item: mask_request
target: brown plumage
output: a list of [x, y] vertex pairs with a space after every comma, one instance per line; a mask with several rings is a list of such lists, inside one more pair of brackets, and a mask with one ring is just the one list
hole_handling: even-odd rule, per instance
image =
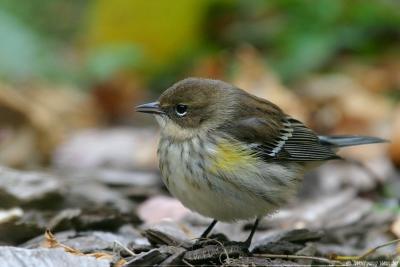
[[358, 136], [318, 136], [301, 122], [288, 116], [276, 105], [264, 99], [259, 98], [223, 81], [195, 78], [189, 78], [176, 83], [165, 91], [160, 97], [158, 101], [137, 107], [137, 111], [154, 114], [161, 127], [161, 135], [158, 152], [160, 168], [164, 182], [172, 194], [178, 198], [187, 207], [205, 216], [212, 217], [214, 221], [201, 237], [206, 237], [217, 220], [228, 221], [243, 219], [258, 218], [245, 245], [249, 246], [259, 218], [277, 209], [289, 201], [296, 193], [304, 172], [326, 160], [341, 158], [335, 153], [339, 147], [384, 142], [381, 138]]
[[[251, 144], [255, 152], [270, 160], [317, 161], [339, 158], [329, 145], [321, 144], [316, 134], [300, 122], [288, 116], [277, 106], [269, 101], [247, 93], [243, 90], [221, 81], [195, 78], [189, 78], [175, 84], [161, 95], [159, 101], [161, 110], [167, 114], [175, 123], [183, 128], [207, 128], [211, 130], [221, 131], [244, 143]], [[185, 104], [188, 108], [186, 117], [176, 116], [174, 108], [179, 104]]]

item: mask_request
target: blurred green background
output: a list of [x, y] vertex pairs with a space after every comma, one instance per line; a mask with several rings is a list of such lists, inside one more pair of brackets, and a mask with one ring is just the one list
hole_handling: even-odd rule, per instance
[[[358, 0], [350, 1], [272, 0], [268, 1], [256, 0], [249, 1], [243, 0], [224, 1], [210, 0], [180, 0], [172, 1], [120, 0], [112, 1], [100, 0], [84, 1], [72, 0], [66, 1], [56, 0], [18, 1], [0, 0], [0, 77], [5, 81], [17, 82], [38, 79], [75, 83], [86, 89], [97, 82], [109, 79], [121, 72], [134, 72], [155, 85], [154, 89], [161, 90], [167, 84], [187, 75], [202, 58], [217, 56], [223, 53], [225, 64], [229, 66], [230, 54], [243, 44], [249, 44], [258, 49], [263, 57], [286, 83], [294, 82], [306, 74], [317, 71], [326, 71], [340, 66], [340, 59], [346, 58], [374, 62], [385, 56], [389, 57], [399, 51], [400, 31], [400, 2], [395, 0], [369, 1]], [[234, 70], [232, 66], [219, 71], [216, 75], [231, 75]]]

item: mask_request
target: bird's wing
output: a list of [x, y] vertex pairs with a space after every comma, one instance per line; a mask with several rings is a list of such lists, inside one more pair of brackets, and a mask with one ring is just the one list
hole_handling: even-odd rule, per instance
[[[259, 155], [268, 160], [308, 161], [320, 161], [341, 158], [335, 154], [330, 146], [322, 144], [316, 134], [302, 123], [288, 116], [284, 116], [279, 119], [271, 120], [262, 115], [258, 117], [251, 117], [236, 121], [231, 123], [228, 132], [238, 140], [246, 144]], [[270, 124], [274, 124], [273, 128]]]

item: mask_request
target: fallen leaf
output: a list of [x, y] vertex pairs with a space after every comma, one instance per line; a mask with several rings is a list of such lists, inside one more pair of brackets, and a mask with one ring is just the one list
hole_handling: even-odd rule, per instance
[[114, 257], [110, 254], [103, 252], [93, 252], [95, 253], [84, 254], [87, 256], [91, 256], [96, 258], [97, 259], [103, 259], [112, 260], [113, 258]]
[[104, 259], [108, 260], [112, 260], [113, 259], [113, 255], [104, 252], [100, 252], [88, 253], [86, 254], [74, 248], [65, 245], [60, 243], [49, 229], [46, 229], [45, 234], [45, 238], [44, 242], [43, 247], [50, 248], [62, 248], [68, 253], [79, 256], [90, 256], [100, 260]]
[[120, 267], [124, 266], [127, 262], [125, 259], [121, 259], [117, 261], [113, 266], [114, 267]]

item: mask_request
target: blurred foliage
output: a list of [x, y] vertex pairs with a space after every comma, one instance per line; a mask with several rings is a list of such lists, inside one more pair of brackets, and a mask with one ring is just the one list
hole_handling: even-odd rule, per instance
[[187, 75], [196, 63], [203, 58], [216, 56], [223, 51], [229, 55], [244, 44], [250, 44], [260, 50], [266, 61], [287, 81], [295, 81], [307, 73], [335, 68], [337, 59], [343, 57], [356, 57], [362, 60], [372, 60], [386, 53], [398, 53], [400, 49], [400, 2], [395, 0], [366, 1], [360, 0], [313, 1], [309, 0], [234, 0], [230, 1], [204, 0], [195, 1], [179, 0], [174, 1], [120, 0], [113, 1], [99, 0], [86, 1], [72, 0], [48, 0], [24, 1], [0, 0], [0, 77], [13, 81], [37, 78], [80, 82], [110, 79], [121, 71], [139, 71], [147, 78], [151, 77], [155, 85], [166, 82], [170, 82]]
[[177, 0], [172, 2], [166, 1], [156, 1], [138, 0], [134, 1], [118, 0], [114, 1], [100, 0], [96, 0], [91, 7], [90, 20], [87, 39], [89, 46], [96, 46], [100, 44], [104, 44], [120, 42], [124, 43], [128, 42], [138, 44], [142, 50], [150, 64], [166, 63], [167, 59], [169, 64], [172, 57], [176, 56], [178, 51], [187, 49], [196, 45], [202, 37], [200, 33], [202, 20], [205, 9], [210, 1], [206, 0], [197, 1]]
[[50, 50], [48, 45], [37, 35], [14, 18], [10, 16], [2, 11], [0, 11], [0, 36], [2, 36], [0, 44], [0, 70], [1, 76], [5, 78], [16, 79], [26, 77], [35, 74], [44, 74], [54, 66], [54, 63], [51, 58], [52, 53], [48, 53], [45, 51]]
[[75, 80], [72, 69], [75, 65], [68, 59], [68, 50], [72, 49], [77, 37], [76, 34], [80, 29], [82, 22], [81, 20], [82, 14], [85, 10], [86, 1], [73, 0], [71, 1], [54, 1], [50, 0], [30, 1], [24, 1], [0, 0], [0, 37], [2, 41], [0, 44], [0, 77], [16, 81], [37, 78], [52, 79]]
[[236, 0], [226, 4], [216, 3], [210, 14], [209, 24], [206, 28], [209, 33], [209, 42], [216, 42], [222, 47], [234, 47], [242, 43], [249, 43], [264, 51], [267, 60], [281, 73], [284, 78], [296, 78], [305, 73], [326, 66], [337, 55], [343, 53], [360, 56], [369, 56], [378, 55], [389, 48], [399, 49], [400, 33], [400, 2], [392, 0], [376, 1], [364, 1], [360, 0], [350, 1], [341, 0], [335, 1], [291, 0], [268, 1], [256, 0], [252, 1]]
[[110, 79], [117, 73], [122, 69], [130, 69], [138, 67], [138, 64], [141, 60], [141, 50], [134, 45], [130, 43], [124, 44], [120, 43], [114, 45], [110, 44], [98, 47], [92, 50], [88, 57], [86, 69], [87, 70], [87, 74], [90, 78], [95, 80], [102, 81]]
[[50, 0], [28, 1], [23, 2], [10, 0], [0, 0], [1, 9], [10, 15], [16, 17], [22, 23], [29, 27], [33, 31], [42, 36], [54, 41], [55, 40], [65, 43], [68, 41], [72, 41], [81, 27], [84, 19], [83, 15], [85, 14], [88, 2], [87, 0], [76, 0], [60, 1]]

